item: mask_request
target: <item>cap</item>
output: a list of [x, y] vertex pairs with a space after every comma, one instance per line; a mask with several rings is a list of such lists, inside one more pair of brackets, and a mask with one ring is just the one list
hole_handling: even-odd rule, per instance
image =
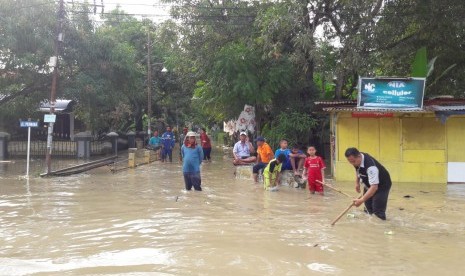
[[256, 141], [263, 141], [264, 143], [265, 140], [263, 136], [258, 136], [256, 139]]
[[189, 131], [186, 135], [186, 137], [189, 137], [194, 136], [195, 138], [196, 134], [196, 133], [192, 131]]
[[240, 132], [240, 135], [244, 135], [247, 136], [247, 133], [243, 131], [244, 132]]

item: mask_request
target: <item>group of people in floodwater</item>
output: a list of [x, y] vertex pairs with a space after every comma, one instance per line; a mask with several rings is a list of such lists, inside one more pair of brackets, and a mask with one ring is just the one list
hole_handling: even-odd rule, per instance
[[[165, 131], [160, 137], [158, 130], [155, 130], [152, 137], [148, 140], [148, 149], [156, 150], [160, 150], [160, 158], [161, 162], [173, 162], [172, 153], [176, 143], [176, 139], [175, 135], [170, 126], [167, 126]], [[205, 128], [199, 128], [200, 134], [201, 146], [203, 153], [203, 161], [207, 162], [211, 161], [211, 148], [212, 148], [210, 139], [206, 133]], [[179, 143], [180, 149], [185, 142], [186, 142], [186, 138], [189, 131], [187, 127], [183, 127], [183, 131], [179, 136]], [[190, 132], [193, 136], [197, 136], [198, 134], [194, 132]], [[181, 151], [180, 152], [180, 160], [182, 160]]]
[[239, 141], [234, 145], [233, 152], [234, 157], [233, 162], [234, 165], [253, 165], [253, 172], [254, 182], [258, 184], [258, 175], [262, 172], [264, 189], [271, 191], [276, 191], [281, 180], [282, 172], [288, 170], [292, 172], [299, 185], [295, 187], [301, 187], [307, 183], [309, 189], [312, 194], [317, 193], [323, 195], [323, 190], [324, 174], [325, 164], [322, 158], [316, 155], [317, 149], [314, 145], [307, 147], [306, 155], [296, 144], [289, 149], [287, 139], [281, 139], [278, 150], [274, 151], [261, 135], [255, 139], [257, 145], [256, 156], [254, 155], [255, 149], [249, 140], [246, 132], [241, 132]]
[[[258, 175], [262, 173], [264, 189], [270, 191], [277, 191], [283, 171], [288, 170], [292, 172], [299, 187], [304, 187], [306, 182], [311, 194], [324, 195], [324, 171], [326, 167], [322, 158], [316, 155], [317, 151], [315, 145], [308, 146], [305, 154], [296, 144], [289, 149], [287, 139], [281, 139], [278, 149], [274, 152], [262, 136], [258, 136], [255, 140], [257, 147], [256, 151], [246, 132], [240, 132], [239, 140], [233, 147], [233, 165], [238, 166], [247, 165], [252, 166], [254, 182], [258, 184]], [[355, 167], [355, 190], [360, 193], [363, 184], [363, 195], [353, 200], [353, 205], [358, 206], [364, 204], [366, 213], [375, 215], [382, 220], [386, 219], [386, 210], [389, 193], [392, 183], [389, 173], [384, 166], [369, 154], [360, 152], [357, 148], [352, 147], [345, 150], [345, 156], [348, 162]], [[201, 184], [200, 165], [204, 162], [210, 162], [211, 142], [203, 127], [200, 131], [200, 145], [197, 144], [197, 133], [184, 128], [179, 140], [180, 146], [180, 157], [183, 163], [183, 173], [186, 190], [193, 190], [202, 191]], [[160, 138], [156, 131], [148, 144], [154, 148], [161, 148], [161, 161], [166, 162], [167, 157], [172, 163], [172, 153], [175, 143], [175, 137], [170, 127], [166, 127], [166, 131]]]
[[[309, 190], [311, 194], [317, 193], [324, 195], [324, 176], [325, 164], [321, 157], [316, 155], [317, 150], [315, 146], [308, 146], [306, 154], [295, 145], [290, 150], [288, 147], [288, 141], [285, 139], [281, 139], [279, 147], [274, 153], [269, 144], [265, 141], [264, 137], [258, 136], [255, 141], [257, 145], [256, 156], [254, 155], [255, 149], [249, 140], [246, 132], [241, 132], [239, 141], [234, 145], [233, 152], [234, 159], [233, 164], [237, 166], [244, 165], [253, 165], [253, 174], [255, 183], [258, 183], [258, 175], [262, 171], [264, 190], [277, 191], [281, 176], [281, 172], [285, 170], [292, 170], [296, 181], [301, 185], [307, 182]], [[389, 193], [392, 183], [389, 173], [384, 166], [369, 154], [360, 152], [357, 148], [352, 147], [345, 150], [345, 156], [350, 164], [354, 165], [355, 171], [355, 189], [359, 194], [361, 191], [361, 182], [364, 186], [363, 193], [360, 197], [353, 200], [353, 205], [358, 206], [365, 203], [365, 211], [369, 214], [373, 214], [382, 220], [386, 219], [386, 210]]]

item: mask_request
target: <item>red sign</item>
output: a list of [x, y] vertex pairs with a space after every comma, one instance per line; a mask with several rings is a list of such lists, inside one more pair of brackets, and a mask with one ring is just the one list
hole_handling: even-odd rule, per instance
[[375, 112], [352, 112], [352, 117], [359, 118], [372, 118], [389, 117], [393, 117], [394, 113]]

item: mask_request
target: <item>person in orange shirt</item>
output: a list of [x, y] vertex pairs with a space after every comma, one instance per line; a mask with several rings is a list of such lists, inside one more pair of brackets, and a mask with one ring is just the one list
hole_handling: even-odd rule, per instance
[[272, 150], [270, 146], [265, 141], [264, 137], [260, 136], [256, 138], [257, 146], [257, 164], [253, 166], [253, 174], [255, 183], [258, 183], [258, 173], [260, 170], [265, 168], [268, 164], [274, 157], [273, 151]]

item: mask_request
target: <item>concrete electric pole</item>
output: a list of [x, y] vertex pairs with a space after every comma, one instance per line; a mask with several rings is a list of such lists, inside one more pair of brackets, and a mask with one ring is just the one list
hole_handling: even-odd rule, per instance
[[50, 60], [50, 65], [54, 67], [53, 71], [52, 80], [50, 100], [50, 120], [48, 120], [49, 126], [48, 124], [47, 146], [46, 155], [47, 173], [51, 173], [51, 160], [53, 133], [53, 128], [55, 121], [55, 112], [56, 96], [57, 84], [59, 72], [58, 73], [59, 57], [59, 49], [63, 39], [62, 26], [64, 18], [64, 0], [60, 0], [57, 15], [57, 24], [55, 37], [54, 48], [54, 56]]

